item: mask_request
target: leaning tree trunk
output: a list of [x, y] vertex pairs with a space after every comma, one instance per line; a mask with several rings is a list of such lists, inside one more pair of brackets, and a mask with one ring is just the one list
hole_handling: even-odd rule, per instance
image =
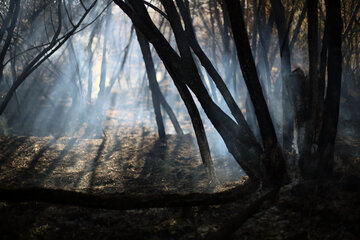
[[[182, 135], [184, 134], [182, 129], [175, 115], [175, 114], [172, 109], [168, 102], [166, 100], [164, 96], [161, 91], [160, 92], [159, 90], [159, 94], [160, 102], [163, 108], [168, 115], [172, 123], [177, 134], [181, 136]], [[156, 83], [157, 87], [160, 90], [160, 86], [159, 88], [157, 81]]]
[[294, 30], [293, 33], [291, 40], [289, 44], [290, 51], [294, 48], [295, 44], [296, 41], [301, 29], [301, 27], [306, 15], [307, 9], [306, 5], [305, 5], [302, 10], [300, 15], [298, 19], [298, 21]]
[[191, 48], [194, 52], [209, 75], [224, 99], [232, 114], [239, 125], [247, 131], [249, 135], [252, 135], [252, 132], [235, 100], [231, 94], [224, 81], [202, 49], [196, 38], [195, 32], [192, 24], [190, 15], [189, 6], [184, 4], [182, 0], [176, 0], [179, 9], [185, 24], [185, 31], [188, 43]]
[[[202, 120], [200, 114], [196, 105], [193, 99], [189, 90], [183, 81], [184, 77], [184, 70], [178, 68], [182, 63], [178, 64], [176, 67], [167, 65], [168, 61], [163, 60], [164, 59], [170, 56], [175, 57], [173, 49], [171, 47], [168, 43], [163, 37], [163, 36], [154, 25], [151, 30], [157, 30], [156, 33], [157, 37], [162, 37], [161, 40], [165, 40], [163, 43], [157, 42], [156, 46], [154, 45], [157, 51], [160, 58], [164, 61], [165, 65], [172, 78], [178, 80], [174, 82], [182, 98], [189, 113], [195, 133], [200, 152], [201, 157], [204, 165], [205, 165], [207, 172], [211, 179], [217, 181], [215, 171], [211, 157], [210, 150], [208, 142]], [[149, 16], [142, 0], [131, 1], [132, 6], [138, 11], [142, 13], [147, 20], [147, 24], [153, 25], [153, 23]], [[133, 21], [136, 28], [141, 31], [144, 26], [142, 22], [139, 26], [138, 22], [134, 20], [141, 20], [134, 17]], [[172, 59], [175, 61], [171, 61], [174, 65], [176, 59]], [[116, 1], [116, 3], [120, 3], [122, 1]], [[154, 38], [149, 37], [149, 40]], [[163, 51], [159, 51], [160, 48]], [[168, 47], [168, 50], [165, 48]], [[143, 31], [144, 37], [145, 35]], [[148, 33], [147, 31], [144, 32]]]
[[254, 60], [252, 54], [246, 29], [241, 7], [239, 1], [226, 0], [230, 20], [233, 34], [238, 54], [240, 65], [243, 73], [244, 79], [248, 89], [250, 97], [252, 101], [259, 126], [265, 152], [265, 156], [262, 161], [264, 169], [264, 175], [268, 182], [274, 185], [280, 185], [286, 182], [288, 179], [286, 168], [286, 163], [282, 153], [281, 147], [278, 143], [276, 134], [264, 96], [262, 90], [258, 77]]
[[[117, 5], [131, 18], [134, 24], [145, 36], [151, 42], [172, 78], [176, 86], [181, 94], [188, 91], [187, 86], [191, 89], [198, 99], [206, 114], [216, 129], [222, 137], [228, 149], [244, 170], [252, 179], [261, 179], [261, 175], [259, 169], [259, 159], [261, 152], [261, 148], [256, 139], [250, 136], [240, 127], [223, 111], [216, 105], [209, 95], [202, 83], [194, 64], [190, 65], [188, 60], [184, 61], [184, 58], [180, 57], [165, 38], [156, 27], [152, 21], [144, 5], [143, 1], [140, 0], [132, 1], [130, 5], [120, 0], [114, 0]], [[181, 33], [175, 37], [185, 38], [178, 42], [180, 46], [187, 43], [186, 36], [180, 28]], [[185, 104], [189, 104], [188, 100], [193, 100], [182, 96]], [[191, 117], [193, 113], [189, 112]]]
[[[0, 82], [2, 81], [3, 73], [5, 65], [4, 64], [4, 60], [12, 41], [15, 28], [18, 19], [20, 8], [20, 0], [15, 0], [17, 1], [10, 1], [9, 11], [8, 12], [2, 24], [2, 26], [0, 30], [0, 41], [3, 41], [3, 37], [5, 34], [5, 32], [7, 32], [7, 36], [4, 40], [4, 44], [0, 46], [2, 47], [2, 48], [0, 52]], [[10, 26], [7, 25], [10, 23]]]
[[155, 117], [158, 129], [159, 138], [164, 141], [165, 139], [166, 141], [166, 136], [165, 129], [161, 112], [160, 103], [159, 89], [155, 88], [158, 87], [157, 83], [156, 74], [152, 57], [149, 43], [146, 39], [142, 34], [142, 33], [137, 30], [136, 31], [136, 32], [138, 40], [142, 53], [145, 64], [147, 75], [148, 76], [149, 84], [152, 96], [153, 108], [154, 106]]

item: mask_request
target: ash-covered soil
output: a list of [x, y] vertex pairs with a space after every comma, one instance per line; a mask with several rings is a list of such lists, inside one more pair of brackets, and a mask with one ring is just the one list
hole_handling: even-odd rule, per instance
[[[39, 137], [17, 137], [1, 136], [0, 141], [0, 183], [2, 187], [29, 187], [33, 186], [51, 188], [73, 189], [88, 192], [100, 192], [104, 193], [121, 192], [142, 193], [158, 191], [179, 192], [203, 192], [208, 190], [208, 180], [194, 139], [188, 134], [182, 136], [168, 135], [166, 143], [159, 141], [154, 133], [144, 128], [123, 130], [121, 136], [109, 136], [98, 139]], [[231, 182], [238, 181], [242, 178], [243, 174], [237, 163], [228, 156], [218, 156], [214, 158], [220, 181], [225, 182]]]
[[[206, 192], [220, 192], [243, 184], [246, 179], [237, 165], [229, 156], [213, 156], [220, 183], [215, 189], [210, 187], [194, 140], [190, 135], [178, 136], [168, 136], [167, 144], [157, 141], [156, 135], [145, 127], [135, 129], [122, 129], [122, 134], [99, 139], [5, 136], [0, 137], [0, 188], [39, 187], [79, 191], [94, 194], [116, 193], [143, 194]], [[83, 207], [37, 202], [0, 202], [0, 239], [201, 239], [211, 233], [220, 229], [230, 220], [243, 212], [261, 193], [256, 193], [229, 203], [209, 206], [123, 210], [92, 209]], [[275, 203], [267, 202], [232, 235], [232, 239], [360, 239], [360, 194], [356, 184], [359, 179], [360, 141], [350, 135], [339, 137], [337, 148], [337, 172], [341, 175], [340, 180], [324, 182], [305, 182], [299, 185], [290, 185], [282, 188]]]
[[[64, 189], [96, 194], [121, 193], [135, 195], [170, 193], [182, 193], [223, 191], [243, 183], [246, 178], [236, 162], [229, 156], [215, 156], [214, 161], [221, 184], [215, 188], [211, 187], [194, 140], [192, 136], [188, 134], [182, 136], [168, 135], [166, 144], [158, 140], [156, 134], [149, 129], [143, 128], [121, 129], [121, 135], [106, 136], [100, 139], [89, 139], [64, 137], [58, 138], [52, 137], [0, 136], [0, 188], [25, 188], [40, 187], [54, 189]], [[158, 209], [120, 211], [90, 209], [78, 207], [55, 205], [44, 203], [8, 203], [2, 202], [0, 206], [0, 239], [147, 239], [165, 239], [178, 238], [184, 235], [185, 239], [196, 236], [197, 229], [192, 220], [194, 215], [192, 208]], [[199, 230], [204, 231], [200, 223]]]

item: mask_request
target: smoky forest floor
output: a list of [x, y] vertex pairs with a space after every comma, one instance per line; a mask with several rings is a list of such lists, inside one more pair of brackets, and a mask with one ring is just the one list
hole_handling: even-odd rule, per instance
[[[168, 193], [206, 193], [221, 192], [241, 186], [247, 179], [234, 160], [226, 155], [213, 156], [220, 184], [211, 189], [194, 140], [191, 135], [177, 136], [169, 134], [166, 145], [158, 141], [153, 131], [143, 128], [121, 129], [121, 135], [108, 136], [101, 139], [84, 139], [64, 137], [59, 138], [51, 137], [0, 136], [0, 187], [8, 189], [15, 188], [33, 188], [60, 189], [100, 195], [104, 194], [121, 193], [141, 196]], [[220, 229], [233, 218], [247, 208], [261, 193], [256, 193], [224, 204], [204, 206], [186, 207], [151, 208], [127, 210], [116, 210], [98, 209], [40, 202], [0, 202], [0, 239], [201, 239]], [[266, 201], [253, 216], [248, 219], [230, 238], [235, 239], [360, 239], [360, 193], [353, 181], [358, 183], [360, 176], [360, 140], [352, 135], [338, 137], [336, 161], [340, 180], [325, 182], [305, 182], [296, 186], [290, 185], [281, 189], [276, 202]]]

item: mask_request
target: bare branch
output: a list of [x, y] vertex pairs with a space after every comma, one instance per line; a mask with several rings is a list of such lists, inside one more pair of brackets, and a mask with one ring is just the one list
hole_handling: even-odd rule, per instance
[[145, 5], [149, 6], [151, 8], [157, 12], [161, 15], [166, 19], [168, 20], [168, 17], [165, 12], [164, 12], [160, 9], [152, 4], [146, 1], [144, 1]]
[[67, 16], [70, 23], [73, 27], [75, 26], [70, 16], [69, 12], [65, 3], [64, 1], [63, 3], [65, 10]]

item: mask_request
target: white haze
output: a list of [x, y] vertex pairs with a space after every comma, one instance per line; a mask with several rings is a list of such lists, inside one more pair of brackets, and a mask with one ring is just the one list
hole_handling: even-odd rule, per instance
[[[130, 128], [145, 126], [156, 132], [156, 124], [152, 106], [151, 97], [141, 52], [135, 35], [131, 43], [127, 60], [124, 67], [124, 72], [118, 76], [110, 93], [98, 100], [104, 37], [108, 38], [106, 49], [107, 53], [106, 82], [104, 86], [108, 87], [110, 81], [123, 58], [125, 49], [129, 39], [132, 25], [127, 16], [115, 5], [111, 5], [112, 17], [109, 31], [105, 34], [106, 10], [97, 20], [84, 30], [76, 34], [54, 55], [34, 72], [29, 77], [20, 88], [0, 120], [0, 128], [3, 133], [11, 133], [20, 135], [52, 136], [72, 136], [86, 138], [101, 137], [104, 132], [110, 136], [121, 127]], [[189, 116], [168, 74], [164, 75], [165, 69], [153, 50], [154, 59], [159, 84], [167, 100], [172, 107], [181, 125], [186, 133], [193, 133]], [[217, 33], [215, 55], [212, 56], [212, 46], [206, 37], [206, 30], [197, 24], [196, 29], [200, 44], [225, 80], [226, 78], [223, 50], [218, 48], [221, 44], [221, 37]], [[266, 94], [272, 118], [279, 138], [282, 118], [281, 95], [275, 95], [274, 86], [268, 87], [261, 76], [263, 89], [270, 89]], [[208, 135], [212, 153], [216, 155], [227, 155], [227, 150], [220, 136], [216, 132], [198, 103]], [[227, 85], [232, 94], [238, 93], [236, 99], [243, 113], [247, 115], [245, 107], [247, 92], [237, 59], [236, 61], [237, 90], [231, 80]], [[38, 27], [32, 34], [33, 38], [26, 41], [27, 48], [45, 41], [44, 34], [45, 29], [43, 20], [39, 18]], [[88, 62], [89, 52], [87, 48], [90, 35], [97, 21], [101, 21], [100, 28], [94, 38], [91, 48], [94, 53], [93, 64], [91, 69]], [[299, 50], [293, 50], [293, 66], [306, 67], [306, 55]], [[271, 69], [272, 81], [280, 74], [279, 57], [276, 57]], [[100, 4], [87, 18], [83, 25], [89, 23], [99, 15], [105, 5]], [[167, 134], [176, 134], [169, 119], [163, 111]], [[87, 98], [89, 70], [91, 70], [93, 82], [90, 103]], [[211, 91], [210, 81], [204, 69], [201, 68], [207, 87]], [[230, 113], [224, 101], [220, 100], [219, 105], [225, 112]], [[265, 70], [261, 64], [257, 64], [259, 75], [264, 76]], [[154, 19], [157, 23], [161, 20], [154, 13]], [[217, 98], [220, 99], [220, 92], [216, 91]], [[173, 36], [170, 43], [175, 46]], [[250, 105], [251, 115], [255, 115]], [[234, 59], [231, 55], [224, 58]], [[234, 50], [233, 41], [230, 48]], [[167, 28], [165, 36], [169, 36]], [[277, 35], [271, 37], [276, 40]], [[6, 122], [11, 123], [8, 127]], [[51, 35], [51, 30], [47, 29]], [[5, 70], [10, 71], [9, 67]]]

